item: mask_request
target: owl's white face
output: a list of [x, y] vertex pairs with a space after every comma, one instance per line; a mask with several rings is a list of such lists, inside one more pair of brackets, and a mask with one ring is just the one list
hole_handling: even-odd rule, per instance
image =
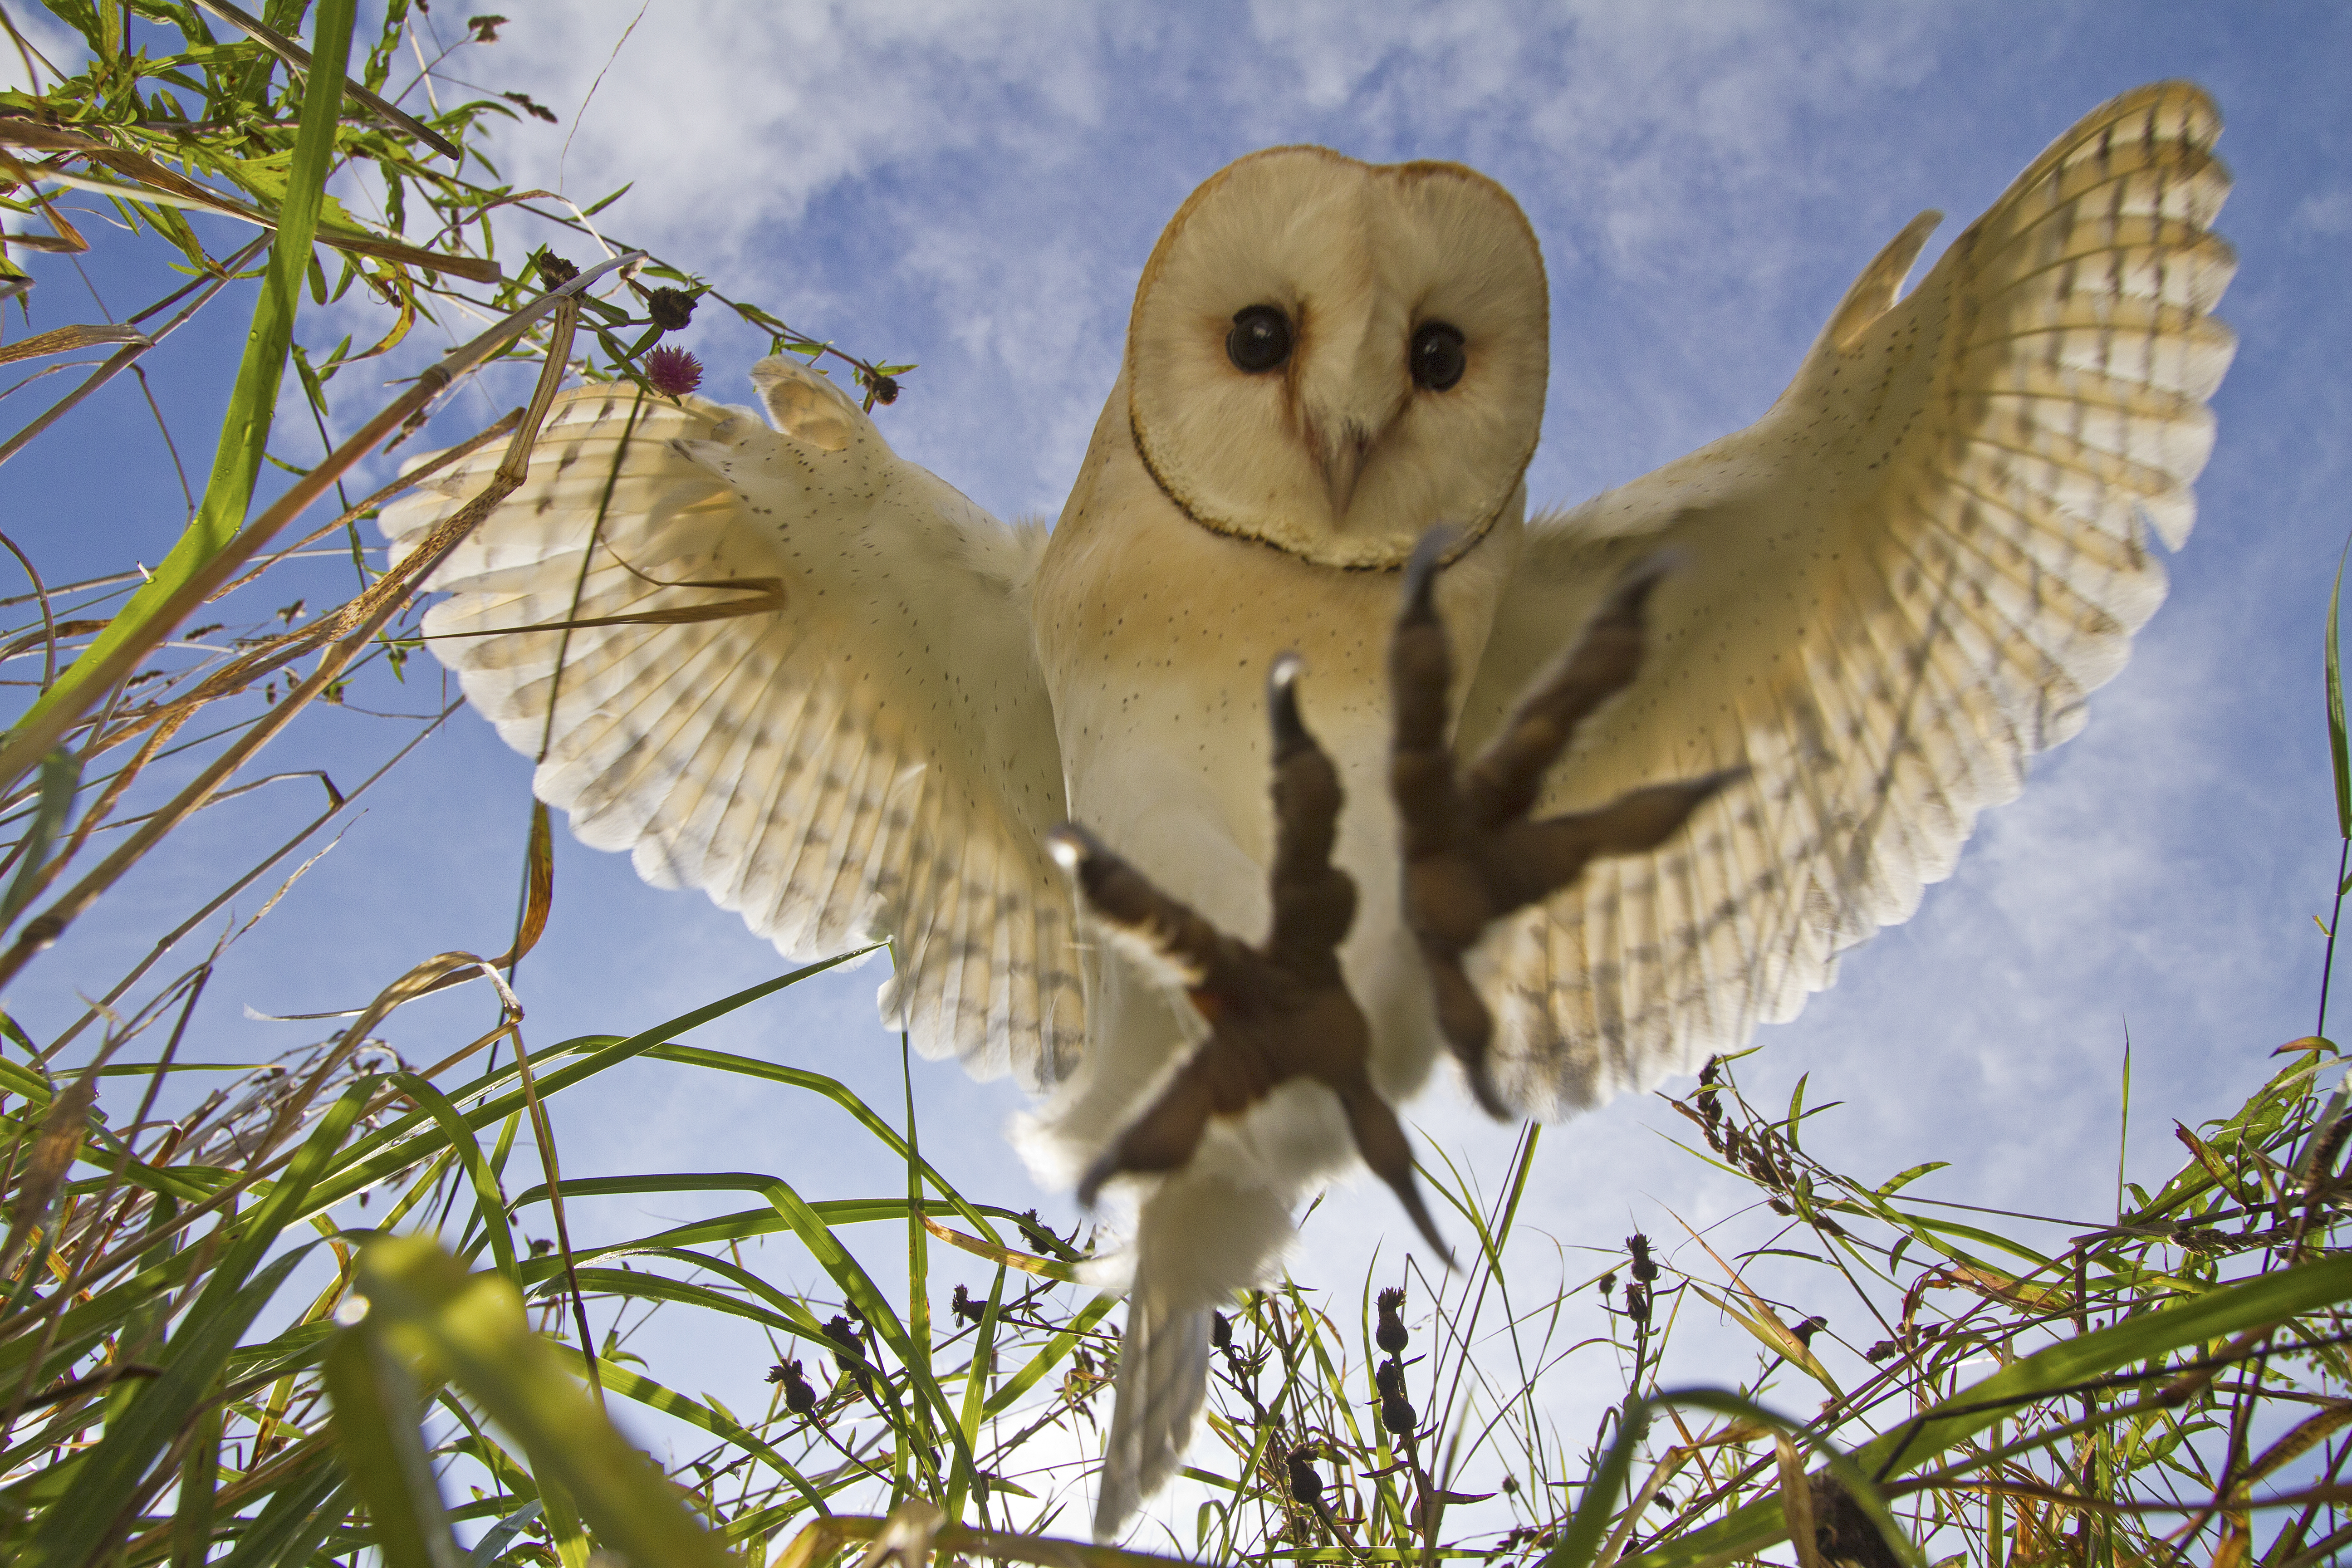
[[1360, 569], [1398, 566], [1427, 527], [1443, 521], [1466, 528], [1465, 549], [1510, 506], [1538, 436], [1548, 366], [1548, 295], [1538, 243], [1514, 200], [1490, 179], [1449, 163], [1368, 165], [1318, 147], [1282, 147], [1244, 157], [1200, 186], [1167, 226], [1141, 278], [1129, 335], [1129, 417], [1137, 447], [1160, 489], [1195, 522], [1220, 532], [1255, 539], [1322, 564]]

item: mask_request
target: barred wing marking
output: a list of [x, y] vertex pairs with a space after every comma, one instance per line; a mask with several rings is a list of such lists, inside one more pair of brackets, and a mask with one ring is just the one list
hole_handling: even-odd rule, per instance
[[[1065, 815], [1058, 747], [1030, 640], [1027, 594], [1042, 531], [1005, 527], [919, 467], [898, 458], [856, 405], [797, 362], [767, 360], [752, 373], [778, 430], [747, 410], [593, 386], [565, 395], [550, 418], [524, 483], [443, 566], [431, 584], [450, 595], [425, 617], [433, 647], [511, 747], [541, 762], [533, 786], [592, 847], [631, 850], [637, 871], [659, 887], [698, 886], [797, 961], [888, 936], [898, 967], [881, 996], [886, 1024], [908, 1029], [927, 1056], [955, 1054], [983, 1079], [1010, 1071], [1042, 1088], [1075, 1068], [1084, 1042], [1070, 889], [1043, 853], [1041, 833]], [[397, 554], [480, 486], [499, 456], [492, 449], [457, 467], [383, 515]], [[781, 583], [782, 607], [684, 624], [507, 629], [758, 600]]]
[[1899, 304], [1894, 298], [1936, 215], [1909, 226], [1858, 279], [1784, 395], [1759, 424], [1534, 528], [1465, 708], [1463, 744], [1481, 743], [1525, 683], [1558, 652], [1626, 565], [1663, 548], [1681, 558], [1653, 599], [1652, 649], [1637, 683], [1598, 718], [1554, 773], [1546, 810], [1587, 809], [1631, 787], [1745, 763], [1753, 770], [1656, 853], [1597, 864], [1578, 887], [1497, 931], [1481, 953], [1497, 1019], [1497, 1080], [1515, 1105], [1552, 1116], [1654, 1082], [1794, 1014], [1832, 978], [1838, 952], [1914, 912], [1925, 885], [1948, 876], [1979, 810], [2017, 795], [2028, 757], [2081, 729], [2085, 694], [2118, 672], [2167, 583], [2142, 520], [2172, 549], [2185, 542], [2213, 426], [2206, 404], [2231, 360], [2233, 334], [2210, 316], [2235, 263], [2210, 226], [2230, 184], [2212, 151], [2219, 113], [2195, 86], [2165, 82], [2116, 99], [2052, 145]]

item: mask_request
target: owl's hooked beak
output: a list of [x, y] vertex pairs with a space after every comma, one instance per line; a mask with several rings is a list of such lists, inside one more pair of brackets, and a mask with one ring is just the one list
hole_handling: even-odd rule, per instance
[[1334, 528], [1344, 527], [1354, 495], [1370, 463], [1408, 403], [1412, 388], [1399, 372], [1403, 363], [1403, 322], [1378, 310], [1359, 317], [1345, 308], [1327, 314], [1319, 326], [1326, 350], [1310, 357], [1298, 389], [1308, 455], [1325, 483]]
[[1335, 524], [1344, 520], [1370, 451], [1380, 433], [1368, 430], [1350, 421], [1343, 421], [1329, 429], [1316, 428], [1310, 448], [1325, 482]]
[[1333, 527], [1343, 527], [1359, 483], [1405, 405], [1406, 399], [1396, 395], [1381, 404], [1360, 395], [1348, 400], [1356, 406], [1316, 408], [1310, 402], [1306, 431], [1308, 452], [1326, 485]]

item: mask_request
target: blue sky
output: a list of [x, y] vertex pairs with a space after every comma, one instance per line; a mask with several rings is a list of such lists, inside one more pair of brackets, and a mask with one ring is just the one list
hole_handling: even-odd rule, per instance
[[[1754, 1098], [1842, 1098], [1811, 1139], [1857, 1173], [1953, 1160], [1916, 1192], [2095, 1222], [2113, 1211], [2123, 1042], [2134, 1046], [2133, 1176], [2157, 1178], [2178, 1163], [2168, 1122], [2222, 1112], [2266, 1072], [2270, 1049], [2311, 1029], [2336, 839], [2324, 743], [2319, 654], [2326, 590], [2347, 529], [2352, 220], [2352, 14], [2321, 5], [698, 5], [573, 3], [518, 9], [500, 43], [452, 58], [454, 75], [551, 106], [562, 122], [520, 121], [498, 142], [508, 176], [587, 202], [636, 181], [603, 222], [866, 356], [919, 362], [881, 429], [1000, 517], [1056, 512], [1113, 375], [1133, 284], [1160, 226], [1199, 180], [1256, 146], [1316, 141], [1367, 159], [1458, 158], [1501, 180], [1527, 209], [1550, 270], [1553, 376], [1530, 496], [1564, 504], [1644, 471], [1761, 413], [1857, 270], [1918, 209], [1948, 213], [1923, 268], [2047, 142], [2106, 97], [2158, 77], [2191, 77], [2220, 99], [2237, 188], [2220, 222], [2242, 259], [2221, 314], [2241, 332], [2194, 533], [2126, 672], [2093, 700], [2088, 731], [2037, 764], [2023, 800], [1984, 818], [1957, 872], [1910, 921], [1849, 956], [1842, 979], [1742, 1068]], [[243, 1016], [354, 1005], [430, 952], [503, 947], [519, 876], [529, 768], [467, 714], [387, 780], [345, 839], [231, 955], [206, 998], [205, 1051], [257, 1060], [314, 1037]], [[564, 844], [551, 931], [519, 984], [533, 1042], [635, 1028], [778, 972], [775, 955], [698, 897], [641, 888], [625, 862]], [[730, 1084], [645, 1066], [557, 1102], [567, 1171], [770, 1169], [825, 1197], [887, 1190], [892, 1175], [831, 1125]], [[127, 387], [11, 468], [7, 527], [56, 576], [160, 556], [178, 525], [178, 490]], [[1679, 1120], [1654, 1101], [1620, 1103], [1548, 1136], [1529, 1220], [1571, 1249], [1717, 1221], [1748, 1195], [1664, 1143]], [[215, 808], [20, 982], [6, 1005], [43, 1037], [221, 879], [312, 807], [291, 782]], [[898, 1100], [898, 1044], [874, 1024], [872, 966], [732, 1019], [713, 1042], [839, 1074], [884, 1104]], [[1018, 1094], [918, 1062], [913, 1085], [928, 1152], [971, 1192], [1061, 1213], [998, 1141]], [[1359, 1184], [1315, 1217], [1295, 1271], [1350, 1292], [1375, 1246], [1410, 1234], [1384, 1194]], [[307, 719], [274, 765], [360, 773], [390, 746], [386, 726], [331, 712]], [[1412, 1107], [1424, 1136], [1491, 1175], [1505, 1144], [1449, 1085]], [[385, 1033], [418, 1058], [485, 1026], [488, 998], [467, 993], [410, 1008]], [[709, 366], [708, 395], [740, 400], [758, 344], [707, 310], [687, 339]], [[728, 1390], [757, 1376], [737, 1347], [664, 1346], [678, 1384]], [[89, 319], [79, 280], [47, 263], [33, 327]], [[456, 398], [429, 434], [457, 440], [512, 398]], [[204, 394], [167, 403], [184, 454], [210, 449]], [[143, 285], [101, 253], [91, 276], [120, 313]], [[242, 335], [229, 311], [158, 373]], [[1598, 1251], [1558, 1264], [1573, 1282], [1606, 1265]], [[409, 708], [435, 707], [431, 672], [412, 677]], [[350, 581], [320, 565], [315, 606]]]

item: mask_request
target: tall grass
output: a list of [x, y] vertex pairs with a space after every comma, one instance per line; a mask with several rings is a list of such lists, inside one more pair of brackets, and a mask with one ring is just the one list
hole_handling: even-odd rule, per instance
[[[1111, 1302], [1076, 1283], [1085, 1241], [958, 1189], [922, 1157], [911, 1106], [871, 1106], [835, 1079], [698, 1044], [695, 1031], [815, 973], [801, 969], [635, 1033], [531, 1041], [509, 995], [495, 1026], [412, 1065], [375, 1037], [390, 1013], [457, 980], [499, 977], [545, 931], [551, 830], [537, 813], [509, 951], [425, 955], [318, 1049], [184, 1106], [164, 1088], [215, 1026], [204, 1004], [216, 953], [185, 963], [181, 942], [248, 888], [268, 887], [369, 788], [397, 788], [407, 749], [173, 925], [75, 1022], [39, 1040], [1, 1016], [0, 1552], [23, 1565], [448, 1563], [825, 1562], [863, 1543], [1053, 1563], [1142, 1559], [1061, 1540], [1119, 1352]], [[1681, 1100], [1690, 1150], [1785, 1222], [1765, 1247], [1730, 1257], [1637, 1237], [1593, 1278], [1537, 1279], [1508, 1251], [1540, 1142], [1527, 1131], [1498, 1194], [1482, 1202], [1451, 1167], [1426, 1173], [1468, 1236], [1459, 1270], [1255, 1292], [1221, 1320], [1209, 1428], [1186, 1474], [1210, 1499], [1155, 1545], [1213, 1560], [1691, 1565], [1792, 1552], [1803, 1562], [2319, 1563], [2352, 1542], [2339, 1511], [2351, 1404], [2338, 1049], [2317, 1035], [2284, 1047], [2272, 1080], [2182, 1140], [2181, 1169], [2092, 1232], [1906, 1196], [1927, 1164], [1870, 1179], [1842, 1173], [1809, 1127], [1820, 1105], [1753, 1106], [1720, 1062]], [[16, 977], [319, 701], [358, 709], [415, 654], [415, 589], [437, 552], [385, 573], [355, 531], [393, 491], [352, 498], [344, 485], [457, 382], [505, 363], [541, 371], [532, 400], [475, 440], [522, 452], [563, 374], [635, 377], [684, 300], [726, 310], [888, 399], [906, 367], [861, 361], [601, 232], [598, 212], [499, 185], [485, 140], [528, 100], [478, 96], [420, 119], [384, 98], [411, 20], [404, 0], [360, 30], [352, 0], [271, 0], [257, 17], [220, 4], [49, 0], [81, 55], [29, 64], [38, 89], [0, 97], [7, 248], [76, 255], [99, 241], [175, 255], [144, 310], [0, 342], [0, 363], [86, 373], [0, 441], [2, 466], [199, 313], [250, 309], [221, 433], [181, 539], [159, 566], [58, 585], [3, 536], [27, 579], [0, 658], [40, 676], [0, 744], [0, 984]], [[906, 1177], [887, 1196], [804, 1192], [770, 1174], [643, 1173], [564, 1182], [547, 1103], [635, 1060], [849, 1117]], [[588, 1321], [588, 1303], [635, 1303], [677, 1334], [724, 1321], [757, 1331], [774, 1350], [764, 1409], [686, 1394]], [[740, 1194], [735, 1211], [617, 1240], [573, 1240], [565, 1198]], [[297, 628], [245, 609], [316, 547], [348, 553], [362, 581], [350, 601]], [[1623, 1380], [1596, 1433], [1564, 1436], [1538, 1385], [1580, 1352]], [[417, 323], [469, 321], [471, 339], [377, 405], [338, 374], [370, 362], [410, 365]], [[1796, 1268], [1872, 1332], [1844, 1344], [1755, 1281]], [[1735, 1322], [1766, 1355], [1746, 1378], [1698, 1362], [1685, 1321]], [[776, 1283], [746, 1244], [789, 1236], [822, 1270], [823, 1299]], [[688, 1434], [666, 1468], [627, 1443], [606, 1413], [632, 1405]], [[511, 244], [519, 214], [575, 238], [585, 272]], [[382, 320], [365, 347], [315, 339], [365, 299]], [[940, 1247], [990, 1280], [938, 1310]], [[354, 432], [307, 468], [278, 455], [330, 421]], [[189, 216], [233, 218], [252, 241], [220, 254]], [[2331, 697], [2340, 801], [2350, 801], [2340, 700]], [[34, 284], [0, 252], [0, 303]], [[551, 1245], [521, 1237], [519, 1218], [545, 1213]], [[121, 226], [79, 227], [66, 196]]]

